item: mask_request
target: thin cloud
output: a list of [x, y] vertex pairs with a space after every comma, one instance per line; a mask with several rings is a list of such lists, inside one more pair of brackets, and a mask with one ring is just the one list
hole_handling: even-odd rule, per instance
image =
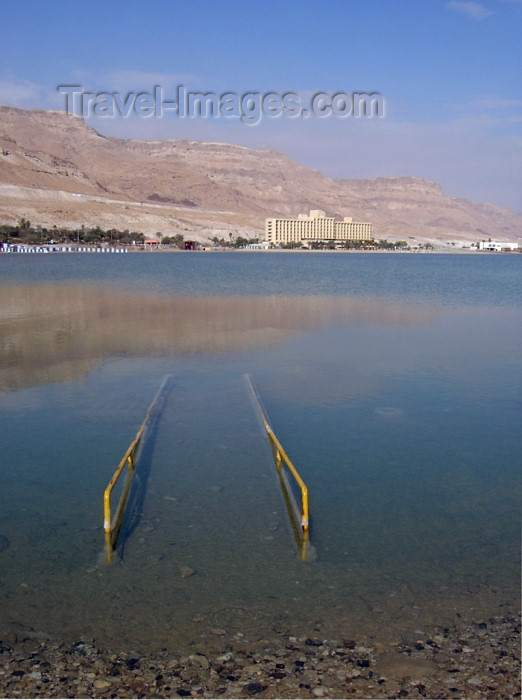
[[519, 125], [522, 121], [522, 99], [505, 98], [498, 95], [481, 95], [454, 108], [454, 117], [458, 119], [463, 117], [471, 123], [482, 123], [483, 126], [489, 128], [494, 127], [501, 128], [507, 133], [512, 125]]
[[137, 92], [144, 90], [151, 92], [156, 84], [164, 88], [173, 90], [179, 85], [189, 85], [193, 87], [201, 87], [202, 78], [196, 74], [181, 73], [177, 74], [156, 72], [149, 72], [127, 69], [121, 69], [100, 74], [96, 74], [80, 70], [75, 71], [75, 76], [85, 90], [103, 90], [111, 93], [128, 91]]
[[482, 5], [472, 1], [452, 0], [445, 5], [450, 9], [468, 16], [476, 21], [481, 21], [494, 13]]
[[5, 105], [23, 108], [39, 108], [56, 109], [60, 106], [58, 97], [54, 92], [50, 92], [47, 87], [30, 81], [18, 78], [10, 74], [5, 74], [0, 79], [0, 103]]

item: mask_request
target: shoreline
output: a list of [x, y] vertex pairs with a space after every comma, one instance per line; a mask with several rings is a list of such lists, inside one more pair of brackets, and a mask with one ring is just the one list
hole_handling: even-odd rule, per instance
[[165, 648], [145, 655], [134, 649], [114, 650], [98, 648], [93, 639], [81, 639], [71, 644], [42, 639], [42, 633], [18, 630], [4, 634], [0, 642], [0, 691], [4, 697], [145, 698], [195, 697], [214, 698], [396, 698], [518, 698], [520, 693], [520, 616], [507, 610], [503, 615], [417, 630], [402, 635], [395, 642], [384, 643], [368, 637], [324, 639], [316, 628], [310, 631], [310, 636], [295, 636], [288, 632], [280, 634], [277, 642], [264, 639], [253, 640], [240, 632], [226, 639], [224, 630], [216, 630], [213, 647], [203, 650], [196, 644], [179, 654], [171, 654]]
[[495, 257], [507, 255], [518, 255], [522, 250], [485, 251], [462, 248], [455, 249], [413, 250], [338, 249], [334, 250], [328, 249], [324, 250], [294, 249], [254, 249], [214, 248], [204, 247], [203, 249], [185, 250], [177, 248], [164, 248], [146, 249], [136, 246], [108, 246], [87, 248], [87, 246], [65, 246], [61, 250], [46, 249], [46, 246], [36, 245], [27, 247], [23, 250], [0, 250], [0, 256], [23, 255], [44, 255], [51, 254], [55, 255], [88, 254], [125, 254], [129, 253], [148, 254], [227, 253], [242, 254], [249, 253], [262, 254], [266, 253], [271, 254], [365, 254], [406, 255], [470, 255], [491, 256]]

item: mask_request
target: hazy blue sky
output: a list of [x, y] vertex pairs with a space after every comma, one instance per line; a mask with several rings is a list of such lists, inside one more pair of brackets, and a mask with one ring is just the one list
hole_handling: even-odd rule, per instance
[[0, 0], [0, 103], [16, 106], [65, 109], [65, 97], [57, 92], [58, 84], [78, 84], [86, 91], [121, 93], [151, 91], [159, 84], [170, 99], [180, 84], [190, 91], [222, 93], [295, 93], [305, 101], [318, 91], [331, 93], [378, 92], [384, 97], [384, 118], [322, 117], [266, 117], [253, 127], [234, 117], [183, 119], [170, 112], [163, 117], [93, 118], [88, 122], [103, 134], [150, 139], [184, 138], [221, 141], [282, 151], [295, 160], [335, 177], [362, 178], [392, 175], [413, 175], [439, 181], [447, 195], [504, 205], [522, 213], [522, 0], [229, 0], [117, 0], [70, 2], [42, 0]]

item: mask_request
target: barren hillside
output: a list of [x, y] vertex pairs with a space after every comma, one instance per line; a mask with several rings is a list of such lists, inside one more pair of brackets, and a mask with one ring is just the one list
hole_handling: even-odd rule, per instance
[[294, 162], [280, 153], [225, 144], [179, 140], [163, 142], [106, 138], [87, 126], [82, 119], [62, 113], [0, 106], [0, 221], [15, 222], [24, 216], [34, 224], [77, 226], [82, 224], [142, 231], [150, 236], [160, 231], [167, 235], [178, 233], [201, 240], [229, 233], [263, 236], [265, 217], [277, 215], [295, 216], [312, 208], [324, 209], [329, 215], [373, 222], [375, 238], [433, 240], [480, 240], [488, 237], [505, 240], [517, 240], [522, 234], [522, 217], [504, 208], [447, 197], [437, 183], [414, 177], [385, 177], [372, 180], [336, 180]]

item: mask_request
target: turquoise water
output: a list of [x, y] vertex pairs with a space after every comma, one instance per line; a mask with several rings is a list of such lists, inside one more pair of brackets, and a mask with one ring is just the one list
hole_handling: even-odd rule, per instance
[[[0, 628], [16, 625], [66, 639], [93, 637], [101, 644], [136, 649], [210, 647], [224, 636], [268, 637], [285, 631], [356, 636], [357, 632], [393, 637], [407, 626], [487, 613], [518, 604], [520, 589], [520, 407], [522, 334], [519, 255], [267, 254], [148, 254], [119, 256], [0, 256], [0, 423], [2, 430], [0, 532], [11, 544], [0, 553]], [[133, 523], [112, 567], [103, 565], [102, 493], [166, 374], [173, 376], [173, 386], [142, 467], [140, 498]], [[243, 379], [247, 372], [254, 380], [274, 429], [305, 480], [310, 492], [311, 538], [318, 559], [304, 563], [298, 558], [265, 439]], [[196, 572], [183, 577], [183, 566]]]

